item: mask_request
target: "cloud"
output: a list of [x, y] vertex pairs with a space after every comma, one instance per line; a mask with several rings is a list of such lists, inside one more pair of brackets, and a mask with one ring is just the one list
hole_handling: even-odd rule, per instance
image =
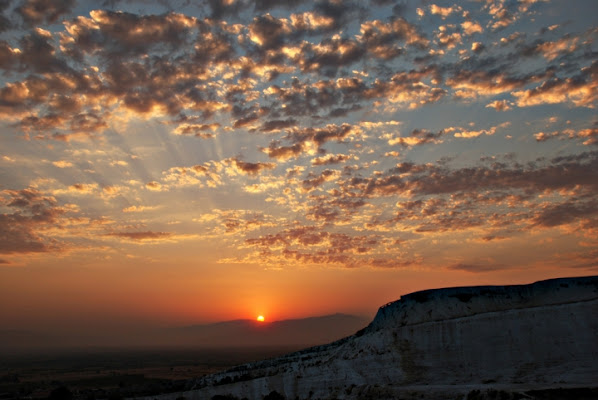
[[43, 232], [58, 223], [59, 217], [66, 213], [64, 209], [58, 206], [54, 197], [44, 195], [34, 187], [20, 190], [4, 190], [0, 192], [0, 205], [14, 211], [0, 214], [0, 254], [22, 254], [60, 251], [62, 247], [61, 243], [51, 237], [45, 236]]
[[565, 79], [556, 77], [552, 79], [545, 81], [540, 85], [532, 89], [522, 90], [511, 93], [517, 100], [516, 102], [519, 107], [525, 107], [546, 104], [553, 104], [569, 102], [579, 107], [595, 108], [595, 105], [598, 100], [598, 62], [593, 62], [591, 66], [582, 68], [578, 75]]
[[471, 50], [475, 53], [480, 53], [486, 49], [485, 45], [483, 43], [479, 42], [473, 42], [471, 46]]
[[308, 174], [307, 178], [302, 181], [302, 187], [304, 191], [309, 192], [317, 188], [327, 182], [336, 180], [340, 176], [340, 172], [336, 170], [325, 169], [319, 173], [315, 173], [311, 172]]
[[413, 25], [402, 18], [394, 18], [390, 23], [385, 23], [379, 20], [368, 21], [361, 24], [359, 40], [363, 43], [368, 52], [378, 58], [388, 60], [392, 59], [402, 54], [404, 50], [398, 43], [403, 43], [408, 46], [415, 46], [420, 48], [424, 48], [428, 46], [429, 40]]
[[[581, 163], [572, 161], [556, 159], [549, 165], [525, 167], [517, 165], [510, 166], [498, 164], [492, 167], [483, 166], [450, 170], [442, 167], [404, 163], [391, 170], [389, 175], [382, 178], [373, 179], [367, 187], [368, 191], [385, 191], [393, 188], [393, 183], [397, 183], [396, 190], [408, 190], [415, 194], [438, 194], [465, 191], [476, 191], [484, 189], [509, 189], [532, 190], [538, 192], [546, 190], [555, 190], [582, 185], [598, 189], [598, 181], [593, 181], [598, 175], [591, 170], [598, 162], [598, 157], [593, 153], [585, 153], [590, 161]], [[408, 177], [397, 180], [398, 174], [409, 173]]]
[[190, 37], [189, 32], [197, 26], [197, 22], [195, 18], [172, 12], [164, 15], [138, 15], [120, 11], [116, 12], [107, 10], [91, 10], [89, 18], [79, 17], [66, 23], [65, 26], [69, 36], [64, 36], [63, 42], [73, 54], [100, 52], [104, 55], [110, 55], [120, 57], [130, 54], [141, 54], [165, 45], [171, 48], [182, 45]]
[[455, 25], [441, 25], [438, 29], [437, 37], [440, 45], [449, 49], [451, 49], [462, 43], [462, 36], [458, 29]]
[[554, 131], [549, 133], [541, 132], [534, 134], [535, 139], [539, 142], [544, 142], [548, 140], [553, 138], [564, 139], [579, 139], [583, 140], [583, 145], [598, 145], [598, 128], [588, 128], [580, 130], [567, 129], [560, 131]]
[[252, 22], [248, 27], [250, 40], [262, 48], [267, 49], [273, 49], [282, 47], [287, 39], [286, 36], [292, 32], [292, 27], [287, 19], [278, 19], [269, 14], [266, 14], [262, 16], [255, 17]]
[[368, 260], [367, 256], [372, 254], [379, 244], [379, 238], [371, 235], [366, 235], [353, 236], [341, 233], [333, 233], [320, 230], [314, 226], [298, 226], [284, 229], [274, 234], [263, 235], [255, 238], [249, 238], [245, 240], [245, 246], [257, 249], [267, 262], [269, 259], [276, 260], [280, 258], [297, 262], [301, 264], [337, 264], [341, 266], [354, 267], [368, 265], [372, 260]]
[[510, 7], [509, 8], [510, 4], [503, 0], [496, 1], [487, 2], [484, 8], [488, 10], [488, 12], [494, 21], [488, 23], [494, 30], [503, 29], [514, 23], [518, 17], [515, 10]]
[[[61, 187], [48, 184], [43, 191], [78, 202], [83, 211], [78, 222], [59, 217], [70, 208], [39, 199], [39, 208], [56, 215], [52, 221], [28, 206], [9, 206], [10, 192], [1, 192], [6, 203], [2, 217], [15, 232], [8, 234], [24, 252], [56, 251], [64, 246], [55, 232], [73, 234], [71, 224], [90, 225], [92, 220], [110, 221], [83, 205], [82, 200], [101, 202], [105, 215], [154, 218], [146, 197], [161, 192], [213, 191], [215, 199], [227, 193], [258, 197], [285, 218], [235, 210], [213, 212], [215, 219], [198, 221], [209, 235], [226, 235], [229, 243], [244, 243], [248, 259], [295, 264], [321, 263], [339, 266], [400, 267], [416, 263], [425, 244], [456, 233], [479, 246], [524, 232], [574, 229], [595, 219], [590, 198], [596, 194], [596, 155], [577, 145], [598, 143], [595, 126], [580, 123], [546, 128], [534, 115], [507, 133], [521, 137], [525, 161], [499, 156], [474, 162], [445, 155], [469, 137], [472, 153], [505, 138], [495, 134], [507, 126], [493, 121], [486, 126], [453, 121], [469, 109], [515, 119], [518, 112], [499, 114], [492, 112], [549, 104], [564, 125], [572, 108], [596, 108], [596, 64], [591, 54], [597, 30], [561, 35], [567, 25], [543, 27], [535, 1], [484, 1], [478, 8], [459, 3], [426, 3], [418, 9], [384, 0], [366, 2], [333, 1], [212, 0], [174, 12], [152, 14], [173, 8], [164, 2], [136, 13], [113, 9], [134, 10], [136, 6], [116, 0], [80, 16], [75, 1], [24, 0], [0, 3], [0, 30], [12, 29], [0, 44], [0, 68], [6, 81], [0, 86], [0, 111], [7, 131], [23, 136], [17, 147], [7, 149], [3, 160], [12, 168], [36, 163], [21, 153], [26, 146], [57, 152], [43, 157], [42, 165], [60, 176]], [[195, 142], [171, 135], [167, 162], [157, 174], [149, 157], [133, 162], [122, 154], [156, 148], [156, 135], [138, 128], [157, 124], [157, 132], [213, 140]], [[136, 228], [123, 232], [122, 224], [97, 234], [138, 243], [180, 238], [177, 234]], [[81, 163], [81, 154], [67, 159], [62, 150], [96, 146], [124, 146], [101, 163]], [[533, 145], [548, 153], [558, 146], [557, 140], [572, 140], [561, 150], [575, 149], [573, 158], [531, 159]], [[414, 247], [406, 254], [388, 244], [399, 235], [410, 235]], [[485, 263], [477, 260], [462, 261], [460, 270], [483, 270]], [[40, 168], [13, 172], [15, 177], [26, 179]], [[131, 192], [110, 174], [118, 172], [131, 187]], [[343, 240], [364, 252], [344, 249], [338, 242]], [[276, 238], [273, 249], [264, 245], [269, 239]], [[581, 119], [590, 111], [576, 110]], [[85, 174], [68, 181], [68, 175]], [[523, 23], [536, 17], [534, 25]]]
[[442, 143], [441, 137], [448, 133], [443, 130], [435, 133], [424, 130], [414, 129], [408, 137], [394, 137], [390, 136], [388, 140], [388, 145], [394, 145], [398, 144], [404, 147], [418, 146], [430, 143], [435, 144]]
[[214, 19], [220, 19], [228, 15], [236, 15], [240, 10], [246, 6], [242, 0], [208, 0], [208, 4], [211, 10], [211, 14], [210, 17]]
[[155, 181], [151, 181], [147, 183], [145, 185], [148, 190], [155, 191], [161, 191], [162, 187], [162, 186], [159, 182]]
[[456, 5], [449, 7], [442, 7], [435, 4], [432, 4], [428, 7], [431, 14], [441, 16], [442, 19], [445, 19], [452, 14], [455, 13], [462, 11], [462, 8]]
[[62, 0], [58, 1], [50, 0], [25, 0], [22, 4], [15, 9], [15, 10], [23, 19], [28, 25], [34, 25], [42, 22], [49, 23], [55, 23], [61, 16], [70, 12], [75, 5], [76, 1], [74, 0]]
[[470, 21], [468, 20], [461, 23], [461, 27], [466, 35], [471, 35], [475, 33], [483, 33], [483, 29], [480, 24], [474, 21]]
[[382, 98], [392, 103], [404, 105], [411, 109], [418, 108], [427, 104], [438, 102], [447, 93], [444, 88], [430, 86], [421, 80], [425, 78], [433, 78], [436, 72], [433, 67], [422, 70], [413, 70], [406, 72], [399, 72], [392, 76], [389, 81], [376, 80], [372, 86], [364, 92], [365, 97], [371, 99]]
[[[146, 184], [147, 189], [155, 191], [166, 191], [176, 187], [190, 187], [190, 186], [215, 188], [226, 183], [239, 182], [243, 182], [246, 180], [239, 180], [238, 176], [247, 176], [251, 179], [256, 179], [262, 175], [267, 171], [275, 168], [277, 164], [268, 162], [249, 162], [242, 160], [240, 156], [236, 156], [217, 161], [214, 160], [188, 167], [186, 166], [172, 167], [162, 173], [162, 178], [161, 182], [153, 181]], [[259, 185], [255, 186], [245, 185], [246, 192], [248, 188], [258, 189]]]
[[540, 210], [533, 218], [533, 223], [544, 227], [551, 227], [563, 225], [582, 219], [588, 218], [598, 214], [598, 203], [595, 199], [575, 198], [575, 197], [563, 203], [557, 203], [543, 204]]
[[498, 128], [504, 128], [510, 126], [510, 122], [506, 122], [497, 126], [490, 127], [489, 129], [483, 129], [475, 131], [475, 130], [461, 130], [453, 135], [459, 138], [473, 138], [478, 137], [484, 134], [490, 136], [495, 134]]
[[152, 241], [159, 241], [170, 240], [174, 234], [168, 232], [146, 231], [136, 231], [134, 232], [115, 232], [104, 235], [107, 236], [125, 239], [135, 242]]
[[446, 80], [446, 84], [454, 89], [461, 89], [474, 92], [476, 96], [483, 96], [498, 95], [518, 89], [541, 79], [541, 76], [537, 75], [511, 76], [504, 71], [498, 70], [487, 71], [483, 69], [470, 70], [464, 69], [460, 69]]
[[297, 62], [303, 72], [318, 72], [326, 76], [335, 76], [339, 68], [348, 66], [362, 59], [366, 53], [365, 47], [355, 40], [336, 36], [329, 39], [325, 39], [321, 42], [315, 45], [309, 42], [304, 42], [301, 47], [301, 50], [298, 57], [294, 58], [293, 61]]
[[265, 163], [259, 162], [255, 163], [247, 162], [242, 161], [237, 158], [233, 158], [229, 160], [231, 161], [235, 167], [235, 169], [241, 173], [251, 175], [256, 175], [264, 170], [273, 169], [276, 165], [273, 163]]
[[[598, 193], [598, 177], [594, 171], [598, 158], [595, 152], [587, 152], [576, 156], [555, 158], [551, 160], [538, 160], [525, 166], [512, 162], [506, 163], [495, 160], [489, 165], [482, 164], [464, 168], [454, 168], [441, 164], [418, 164], [406, 162], [400, 163], [393, 169], [367, 177], [357, 175], [340, 180], [335, 201], [324, 197], [314, 198], [309, 208], [314, 215], [321, 215], [326, 222], [339, 220], [340, 216], [350, 216], [356, 209], [367, 209], [368, 205], [379, 204], [379, 198], [396, 197], [397, 201], [393, 216], [388, 216], [382, 209], [379, 216], [374, 215], [363, 225], [367, 230], [382, 231], [394, 229], [403, 232], [408, 231], [425, 235], [456, 231], [478, 232], [479, 238], [508, 237], [516, 233], [540, 227], [549, 228], [577, 223], [593, 215], [594, 202], [587, 200]], [[355, 209], [341, 209], [343, 203], [347, 205], [356, 205]], [[543, 199], [547, 198], [556, 198], [547, 204]], [[529, 212], [534, 209], [541, 210], [537, 212]]]
[[270, 147], [260, 149], [270, 157], [279, 160], [284, 161], [294, 157], [296, 157], [302, 153], [304, 148], [304, 143], [298, 143], [288, 146], [281, 146], [279, 141], [272, 141], [269, 146]]
[[152, 211], [157, 209], [161, 207], [159, 206], [142, 206], [144, 205], [138, 206], [133, 205], [122, 209], [122, 212], [127, 213], [137, 213], [141, 212]]
[[284, 147], [279, 140], [275, 140], [270, 143], [269, 147], [260, 149], [270, 157], [281, 160], [286, 160], [290, 158], [299, 156], [304, 152], [312, 152], [317, 149], [321, 149], [321, 146], [330, 141], [341, 141], [361, 133], [359, 128], [349, 124], [335, 125], [337, 124], [329, 124], [321, 128], [295, 128], [288, 130], [284, 139], [292, 144]]
[[96, 193], [98, 189], [98, 183], [76, 183], [63, 189], [54, 189], [52, 194], [59, 195], [69, 194], [74, 195], [91, 195]]
[[355, 157], [350, 155], [338, 154], [328, 154], [325, 156], [319, 157], [312, 159], [311, 164], [314, 166], [332, 165], [335, 164], [343, 163], [349, 160], [355, 159]]
[[549, 61], [553, 61], [557, 58], [574, 52], [578, 49], [579, 37], [565, 37], [556, 41], [540, 41], [522, 49], [522, 53], [529, 56], [540, 54]]
[[56, 161], [52, 162], [53, 165], [59, 168], [66, 168], [73, 167], [73, 165], [71, 162], [63, 160], [58, 160], [60, 161]]
[[288, 119], [286, 120], [270, 120], [265, 122], [260, 129], [260, 131], [265, 132], [270, 132], [277, 131], [294, 126], [298, 123], [295, 119]]
[[282, 2], [278, 0], [254, 0], [255, 9], [258, 11], [264, 11], [273, 9], [277, 7], [281, 7], [290, 8], [295, 7], [305, 2], [305, 0], [289, 0]]
[[507, 111], [511, 109], [512, 108], [510, 103], [506, 100], [496, 100], [486, 105], [486, 108], [493, 108], [497, 111]]
[[190, 135], [204, 139], [211, 138], [215, 136], [213, 132], [217, 130], [221, 125], [217, 123], [205, 124], [185, 124], [178, 125], [173, 132], [173, 133], [177, 135]]
[[223, 210], [219, 209], [214, 209], [207, 213], [203, 214], [199, 217], [193, 219], [193, 221], [202, 224], [213, 237], [222, 237], [221, 235], [235, 236], [246, 234], [255, 230], [278, 226], [280, 221], [270, 215], [260, 212], [250, 210], [236, 209]]
[[489, 272], [506, 269], [504, 265], [493, 263], [477, 263], [473, 264], [467, 263], [458, 263], [450, 266], [448, 269], [452, 270], [467, 271], [465, 272], [480, 273]]
[[71, 68], [67, 65], [66, 61], [60, 58], [56, 54], [56, 49], [53, 43], [52, 34], [48, 31], [41, 28], [34, 28], [32, 32], [22, 37], [19, 42], [20, 47], [18, 53], [11, 55], [19, 65], [18, 70], [22, 70], [31, 69], [36, 72], [43, 73], [55, 72], [64, 73], [72, 73]]

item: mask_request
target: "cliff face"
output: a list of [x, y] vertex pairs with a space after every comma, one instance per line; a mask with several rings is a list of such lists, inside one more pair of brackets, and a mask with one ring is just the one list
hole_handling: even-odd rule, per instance
[[463, 395], [475, 389], [490, 387], [503, 390], [526, 390], [556, 387], [580, 387], [597, 386], [598, 362], [598, 276], [593, 277], [555, 279], [527, 285], [470, 287], [429, 290], [410, 294], [381, 308], [373, 321], [368, 327], [352, 336], [334, 343], [309, 349], [272, 360], [241, 366], [229, 371], [199, 379], [193, 391], [162, 396], [172, 400], [182, 395], [188, 399], [208, 399], [217, 394], [260, 399], [274, 390], [289, 399], [368, 398], [394, 398], [424, 395], [438, 397]]

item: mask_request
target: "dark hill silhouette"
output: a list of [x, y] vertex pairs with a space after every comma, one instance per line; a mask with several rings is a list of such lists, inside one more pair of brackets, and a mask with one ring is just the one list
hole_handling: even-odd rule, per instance
[[91, 332], [79, 330], [75, 326], [60, 332], [43, 332], [19, 330], [10, 330], [0, 331], [0, 352], [14, 352], [33, 351], [41, 349], [58, 349], [96, 347], [136, 348], [141, 347], [183, 347], [206, 348], [241, 347], [292, 347], [297, 348], [327, 343], [352, 334], [366, 326], [370, 320], [363, 317], [344, 314], [334, 314], [325, 316], [269, 322], [260, 322], [253, 320], [238, 320], [182, 327], [166, 328], [142, 328], [122, 330], [113, 327]]
[[252, 320], [237, 320], [204, 325], [197, 325], [177, 329], [177, 334], [181, 343], [222, 347], [285, 346], [289, 345], [296, 346], [308, 346], [326, 343], [352, 334], [367, 325], [369, 320], [365, 318], [346, 314], [334, 314], [334, 315], [268, 322], [260, 322]]

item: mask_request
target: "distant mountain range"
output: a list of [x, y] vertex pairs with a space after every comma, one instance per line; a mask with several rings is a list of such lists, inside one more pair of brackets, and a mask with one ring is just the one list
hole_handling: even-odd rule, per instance
[[20, 351], [44, 349], [54, 349], [92, 347], [146, 347], [150, 346], [169, 347], [193, 347], [202, 348], [225, 347], [305, 347], [327, 343], [350, 335], [363, 328], [371, 321], [367, 318], [344, 314], [335, 314], [324, 316], [269, 322], [260, 322], [252, 320], [238, 320], [182, 327], [130, 330], [121, 333], [116, 329], [86, 333], [77, 333], [77, 326], [64, 333], [8, 330], [0, 331], [0, 351]]
[[223, 322], [206, 325], [198, 325], [175, 329], [171, 333], [178, 335], [179, 343], [221, 347], [228, 346], [250, 347], [259, 346], [298, 346], [303, 345], [307, 346], [328, 343], [354, 333], [368, 324], [370, 320], [363, 317], [344, 314], [334, 314], [325, 316], [277, 321], [269, 323], [250, 320], [239, 320]]

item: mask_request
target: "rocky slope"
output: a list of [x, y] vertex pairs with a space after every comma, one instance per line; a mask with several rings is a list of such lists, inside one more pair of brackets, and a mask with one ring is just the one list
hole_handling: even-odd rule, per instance
[[210, 399], [217, 395], [260, 400], [274, 391], [288, 399], [323, 399], [442, 398], [463, 398], [467, 395], [490, 393], [488, 389], [512, 393], [553, 388], [578, 388], [598, 386], [598, 276], [547, 280], [528, 285], [466, 287], [421, 291], [404, 296], [399, 300], [381, 307], [372, 323], [354, 335], [328, 345], [316, 347], [275, 359], [240, 366], [226, 372], [201, 378], [194, 383], [194, 389], [188, 392], [165, 395], [162, 399]]

